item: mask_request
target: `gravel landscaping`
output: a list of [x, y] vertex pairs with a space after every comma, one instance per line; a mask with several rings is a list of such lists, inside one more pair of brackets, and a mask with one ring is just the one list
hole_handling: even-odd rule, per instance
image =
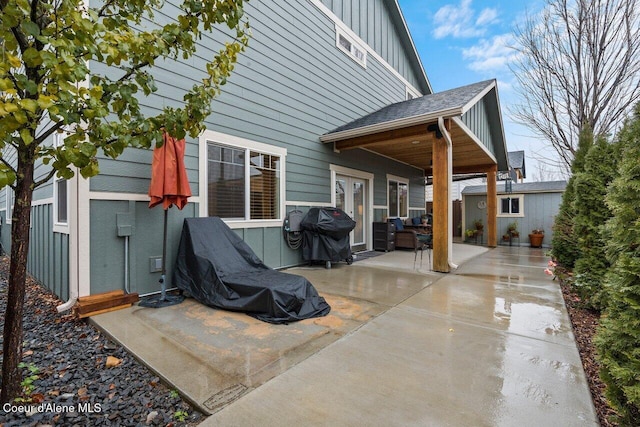
[[[0, 427], [57, 425], [64, 426], [133, 426], [142, 425], [165, 426], [184, 426], [197, 424], [205, 418], [183, 400], [175, 390], [171, 390], [120, 346], [113, 343], [84, 320], [79, 320], [71, 313], [58, 314], [54, 308], [62, 302], [58, 298], [40, 286], [32, 279], [28, 279], [25, 303], [23, 360], [25, 378], [33, 377], [33, 388], [25, 387], [25, 396], [28, 413], [14, 404], [7, 413], [5, 406], [0, 407]], [[0, 313], [4, 314], [6, 305], [8, 258], [2, 257], [0, 261]], [[5, 320], [3, 314], [0, 319], [0, 343], [2, 343], [2, 328]], [[2, 356], [0, 344], [0, 362]]]

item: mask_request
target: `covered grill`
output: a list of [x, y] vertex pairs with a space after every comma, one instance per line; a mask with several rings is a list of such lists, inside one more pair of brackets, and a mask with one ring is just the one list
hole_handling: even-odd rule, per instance
[[324, 261], [329, 269], [332, 262], [346, 261], [350, 265], [353, 260], [351, 252], [349, 233], [355, 228], [356, 222], [343, 211], [337, 208], [311, 208], [303, 219], [300, 225], [303, 232], [303, 244], [302, 251], [303, 259], [310, 262], [317, 261]]

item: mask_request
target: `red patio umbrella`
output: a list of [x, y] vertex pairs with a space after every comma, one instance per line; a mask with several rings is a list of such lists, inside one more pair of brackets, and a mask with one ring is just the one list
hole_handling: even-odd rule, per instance
[[148, 193], [150, 197], [149, 209], [162, 204], [164, 211], [164, 221], [162, 266], [160, 282], [161, 286], [161, 296], [141, 301], [140, 306], [149, 307], [163, 307], [179, 303], [184, 300], [184, 296], [166, 296], [166, 262], [167, 228], [168, 209], [173, 205], [177, 206], [180, 210], [188, 203], [188, 197], [192, 196], [184, 162], [184, 158], [186, 143], [184, 139], [178, 140], [163, 132], [163, 146], [154, 149], [151, 173], [151, 181]]

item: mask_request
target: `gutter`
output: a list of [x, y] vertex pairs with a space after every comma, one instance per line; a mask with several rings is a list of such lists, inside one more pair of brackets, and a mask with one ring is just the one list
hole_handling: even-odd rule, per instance
[[[444, 118], [441, 116], [437, 118], [439, 128], [444, 137], [447, 144], [448, 160], [448, 188], [451, 189], [453, 183], [452, 176], [453, 178], [452, 167], [452, 140], [444, 122]], [[453, 263], [452, 259], [453, 247], [453, 240], [451, 237], [448, 241], [448, 264], [451, 268], [455, 269], [459, 268], [457, 264]], [[453, 207], [450, 199], [448, 202], [448, 230], [453, 230]]]
[[448, 117], [461, 116], [462, 112], [461, 108], [457, 107], [451, 109], [405, 118], [390, 121], [361, 127], [322, 135], [319, 138], [322, 143], [334, 142], [345, 139], [357, 137], [400, 128], [427, 123], [435, 121], [444, 116]]

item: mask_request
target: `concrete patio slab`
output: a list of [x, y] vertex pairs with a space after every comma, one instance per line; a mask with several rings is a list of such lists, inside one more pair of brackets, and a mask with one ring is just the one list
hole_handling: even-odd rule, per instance
[[372, 426], [536, 426], [541, 425], [598, 426], [597, 419], [558, 284], [543, 273], [547, 260], [541, 250], [502, 247], [489, 251], [478, 246], [454, 245], [458, 253], [453, 262], [464, 263], [453, 274], [436, 274], [415, 262], [412, 251], [397, 251], [351, 264], [336, 264], [332, 269], [300, 267], [288, 271], [307, 277], [332, 306], [332, 312], [326, 317], [284, 325], [269, 325], [242, 314], [210, 309], [191, 300], [179, 305], [160, 309], [133, 308], [94, 317], [93, 322], [123, 344], [206, 413], [213, 413], [201, 426], [363, 425]]
[[563, 346], [490, 329], [470, 323], [436, 317], [425, 313], [397, 307], [376, 318], [347, 338], [335, 343], [213, 415], [202, 424], [206, 426], [279, 426], [295, 425], [316, 426], [577, 426], [597, 425], [588, 394], [576, 393], [576, 389], [584, 391], [584, 378], [579, 360]]
[[[261, 385], [382, 313], [428, 286], [440, 276], [379, 270], [357, 265], [336, 264], [331, 270], [320, 267], [293, 268], [287, 272], [307, 277], [332, 307], [330, 314], [324, 317], [304, 320], [286, 325], [273, 325], [255, 319], [245, 314], [213, 309], [190, 299], [180, 304], [159, 309], [135, 307], [92, 317], [95, 325], [121, 344], [206, 414], [212, 413], [244, 394]], [[414, 254], [405, 254], [407, 259], [412, 258]]]

